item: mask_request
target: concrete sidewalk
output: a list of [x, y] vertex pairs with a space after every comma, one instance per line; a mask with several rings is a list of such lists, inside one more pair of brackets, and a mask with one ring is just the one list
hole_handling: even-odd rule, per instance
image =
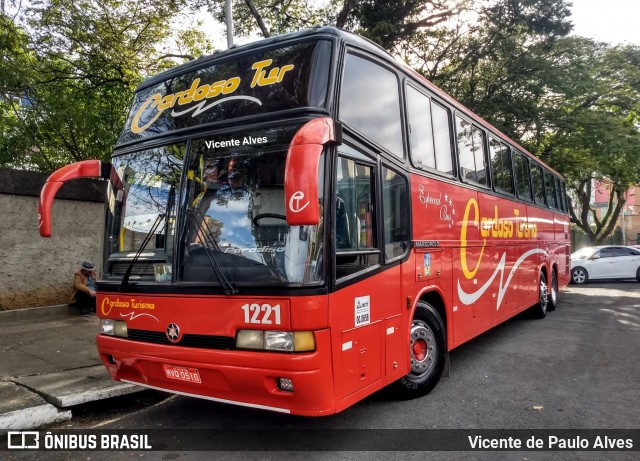
[[95, 342], [95, 337], [99, 330], [99, 319], [94, 315], [87, 317], [78, 316], [76, 311], [65, 305], [0, 312], [0, 430], [32, 429], [71, 418], [70, 407], [89, 402], [139, 391], [144, 389], [130, 384], [113, 381], [99, 359]]

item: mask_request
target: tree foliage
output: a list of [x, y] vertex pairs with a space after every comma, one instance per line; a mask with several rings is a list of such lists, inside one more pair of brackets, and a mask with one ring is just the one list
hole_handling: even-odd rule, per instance
[[[609, 45], [567, 35], [571, 30], [568, 0], [412, 0], [401, 2], [386, 0], [237, 0], [233, 2], [235, 34], [243, 36], [259, 33], [265, 37], [319, 25], [333, 25], [360, 33], [384, 47], [563, 174], [571, 190], [575, 209], [571, 220], [588, 234], [593, 244], [601, 241], [613, 231], [629, 186], [640, 183], [640, 158], [639, 151], [640, 52], [638, 47]], [[224, 0], [151, 0], [142, 4], [120, 0], [36, 0], [23, 15], [30, 18], [28, 25], [0, 15], [0, 163], [50, 170], [70, 161], [88, 158], [107, 158], [124, 120], [133, 89], [142, 78], [174, 64], [173, 57], [189, 59], [212, 50], [210, 45], [195, 28], [176, 30], [174, 20], [179, 13], [205, 7], [224, 24]], [[602, 216], [590, 207], [591, 190], [596, 183], [611, 190], [610, 206]]]
[[[172, 37], [172, 21], [184, 5], [180, 2], [171, 0], [152, 0], [142, 3], [119, 0], [39, 0], [31, 3], [24, 16], [30, 19], [22, 27], [7, 16], [2, 15], [3, 27], [1, 46], [3, 58], [0, 76], [0, 96], [3, 102], [0, 118], [0, 164], [50, 171], [69, 162], [92, 158], [107, 159], [124, 123], [135, 88], [145, 76], [151, 75], [176, 64], [167, 58], [181, 55], [177, 53], [167, 54], [163, 48]], [[207, 42], [192, 32], [182, 30], [175, 39], [184, 51], [182, 57], [191, 58], [201, 50], [210, 51]]]

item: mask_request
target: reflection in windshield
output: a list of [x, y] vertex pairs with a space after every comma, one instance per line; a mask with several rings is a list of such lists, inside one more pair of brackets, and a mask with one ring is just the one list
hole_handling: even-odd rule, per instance
[[300, 283], [321, 281], [322, 226], [288, 226], [285, 218], [284, 177], [287, 146], [295, 131], [295, 127], [268, 130], [242, 135], [199, 140], [192, 143], [190, 174], [194, 178], [190, 185], [189, 205], [199, 219], [196, 227], [192, 226], [188, 232], [182, 278], [189, 281], [215, 281], [210, 263], [203, 248], [206, 244], [206, 234], [211, 235], [216, 244], [215, 260], [231, 283]]
[[163, 225], [157, 228], [153, 237], [146, 248], [156, 257], [141, 259], [142, 264], [133, 273], [137, 275], [154, 275], [154, 264], [160, 263], [166, 265], [171, 263], [176, 212], [176, 197], [180, 179], [185, 151], [185, 145], [172, 145], [114, 157], [113, 167], [122, 185], [120, 190], [111, 182], [109, 186], [109, 212], [107, 250], [110, 256], [105, 269], [106, 274], [123, 275], [128, 263], [114, 261], [118, 254], [126, 255], [139, 250], [143, 241], [160, 215], [164, 215]]

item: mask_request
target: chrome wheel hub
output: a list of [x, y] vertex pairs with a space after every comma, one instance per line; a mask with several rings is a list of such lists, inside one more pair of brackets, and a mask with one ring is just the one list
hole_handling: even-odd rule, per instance
[[545, 277], [541, 277], [540, 284], [540, 305], [544, 313], [545, 311], [546, 313], [548, 302], [549, 302], [548, 293], [548, 287], [544, 278]]
[[415, 377], [423, 376], [430, 371], [434, 364], [437, 351], [437, 347], [434, 333], [424, 321], [420, 320], [414, 320], [411, 330], [410, 343], [411, 365], [411, 374]]

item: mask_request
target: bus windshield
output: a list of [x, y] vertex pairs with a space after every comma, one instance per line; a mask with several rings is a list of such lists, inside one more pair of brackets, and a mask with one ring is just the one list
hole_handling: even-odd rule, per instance
[[186, 148], [185, 144], [174, 144], [114, 157], [112, 165], [116, 177], [112, 177], [109, 185], [107, 235], [106, 250], [109, 257], [105, 266], [105, 276], [122, 276], [133, 258], [148, 235], [149, 241], [145, 248], [146, 252], [144, 262], [137, 264], [132, 273], [134, 277], [149, 276], [165, 271], [165, 280], [170, 274], [175, 226], [177, 195]]
[[[174, 282], [198, 282], [205, 284], [299, 284], [322, 282], [323, 222], [313, 226], [288, 226], [285, 215], [284, 180], [288, 146], [300, 125], [209, 136], [192, 140], [188, 143], [170, 145], [121, 155], [114, 158], [113, 165], [117, 178], [110, 181], [107, 247], [108, 258], [105, 268], [105, 277], [122, 277], [144, 242], [148, 241], [141, 256], [131, 271], [131, 279], [169, 283]], [[323, 163], [321, 158], [318, 182], [318, 198], [322, 205]]]
[[[321, 264], [323, 233], [322, 222], [315, 226], [290, 226], [286, 223], [284, 192], [285, 165], [288, 145], [299, 126], [294, 126], [203, 138], [192, 141], [186, 188], [185, 247], [181, 264], [181, 278], [186, 281], [215, 281], [214, 266], [218, 265], [224, 276], [233, 284], [305, 283], [322, 281]], [[322, 190], [318, 194], [322, 201]], [[323, 184], [322, 177], [317, 183]]]

